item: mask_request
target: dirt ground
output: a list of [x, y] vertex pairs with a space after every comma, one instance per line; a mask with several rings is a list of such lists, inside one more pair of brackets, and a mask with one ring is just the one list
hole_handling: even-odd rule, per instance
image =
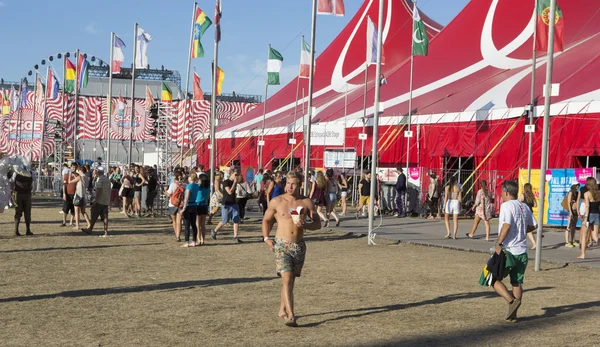
[[600, 318], [599, 271], [545, 264], [547, 270], [537, 273], [530, 267], [526, 273], [524, 302], [520, 310], [518, 323], [503, 322], [507, 304], [489, 289], [478, 285], [480, 272], [488, 256], [484, 254], [398, 244], [381, 239], [378, 246], [367, 246], [366, 238], [322, 230], [307, 234], [308, 253], [303, 275], [296, 283], [296, 307], [300, 328], [287, 328], [274, 320], [279, 304], [280, 280], [276, 277], [273, 257], [261, 241], [258, 221], [243, 223], [241, 230], [243, 244], [232, 244], [229, 232], [199, 248], [182, 249], [173, 239], [166, 218], [128, 220], [115, 212], [111, 214], [111, 228], [114, 236], [106, 239], [59, 227], [59, 202], [37, 199], [34, 203], [34, 237], [14, 238], [12, 224], [14, 209], [0, 215], [0, 339], [2, 346], [241, 346], [319, 346], [506, 345], [513, 344], [555, 346], [596, 345], [600, 338], [596, 325]]

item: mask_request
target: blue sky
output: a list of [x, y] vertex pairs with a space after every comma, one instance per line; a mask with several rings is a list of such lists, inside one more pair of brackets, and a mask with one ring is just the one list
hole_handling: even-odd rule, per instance
[[[167, 68], [180, 71], [184, 86], [189, 42], [189, 35], [193, 1], [174, 0], [168, 1], [149, 0], [139, 1], [129, 0], [81, 1], [51, 0], [0, 0], [0, 28], [3, 51], [0, 60], [0, 77], [8, 81], [15, 81], [26, 76], [28, 71], [46, 57], [60, 52], [73, 51], [77, 48], [93, 56], [109, 61], [110, 32], [114, 31], [126, 44], [124, 65], [129, 66], [132, 60], [133, 26], [135, 22], [154, 37], [148, 48], [149, 63], [152, 68], [163, 65]], [[310, 38], [311, 0], [223, 0], [222, 41], [219, 47], [219, 65], [226, 73], [224, 93], [235, 92], [239, 94], [263, 94], [268, 43], [281, 52], [285, 59], [281, 77], [283, 86], [297, 74], [299, 59], [299, 36], [304, 35]], [[318, 16], [316, 47], [317, 53], [325, 48], [345, 26], [362, 4], [364, 0], [346, 0], [346, 18]], [[433, 19], [445, 25], [460, 12], [470, 0], [420, 0], [419, 7]], [[202, 80], [202, 89], [210, 92], [210, 64], [213, 54], [214, 27], [210, 27], [203, 40], [206, 57], [192, 60]], [[198, 5], [212, 17], [214, 13], [214, 0], [200, 0]], [[269, 96], [279, 89], [274, 87], [269, 89]]]

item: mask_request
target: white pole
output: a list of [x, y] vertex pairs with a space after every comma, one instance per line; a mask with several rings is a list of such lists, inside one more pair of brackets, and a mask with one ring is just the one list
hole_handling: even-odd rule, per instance
[[[294, 110], [294, 120], [292, 134], [292, 138], [295, 139], [295, 134], [297, 117], [298, 99], [299, 95], [300, 77], [300, 73], [298, 76], [297, 83], [296, 96], [296, 100]], [[295, 144], [291, 144], [290, 165], [289, 164], [290, 170], [288, 171], [292, 171], [294, 166], [294, 148]], [[301, 54], [303, 49], [304, 35], [302, 35], [301, 40]]]
[[75, 63], [76, 68], [75, 81], [74, 80], [75, 88], [75, 109], [74, 120], [73, 141], [73, 158], [76, 162], [77, 158], [77, 141], [78, 119], [78, 108], [79, 86], [79, 57], [80, 53], [78, 48], [76, 51], [75, 58], [76, 62]]
[[107, 132], [107, 139], [106, 166], [106, 170], [110, 170], [110, 157], [111, 139], [110, 134], [111, 130], [112, 112], [112, 97], [113, 75], [113, 64], [114, 54], [113, 50], [114, 44], [114, 36], [115, 36], [114, 32], [111, 32], [110, 60], [109, 65], [109, 82], [107, 100], [108, 119], [107, 120], [108, 127]]
[[[555, 23], [556, 7], [556, 0], [551, 0], [549, 19], [548, 50], [547, 54], [548, 60], [546, 75], [545, 98], [542, 149], [540, 171], [539, 199], [538, 210], [537, 243], [535, 262], [535, 271], [541, 271], [541, 259], [542, 243], [543, 221], [545, 202], [545, 175], [548, 165], [548, 151], [549, 141], [551, 97], [552, 87], [553, 62], [554, 48]], [[584, 239], [582, 242], [586, 242]]]
[[[194, 2], [194, 6], [192, 16], [190, 34], [189, 51], [187, 65], [186, 82], [184, 102], [185, 102], [184, 113], [182, 123], [182, 136], [181, 134], [182, 143], [180, 149], [180, 159], [179, 163], [180, 167], [183, 167], [183, 162], [185, 139], [186, 123], [186, 119], [188, 112], [188, 102], [189, 84], [189, 80], [191, 64], [191, 58], [193, 46], [194, 30], [195, 15], [197, 6], [197, 2]], [[191, 147], [191, 140], [190, 142], [190, 149]]]
[[[41, 123], [42, 125], [40, 143], [40, 151], [38, 163], [37, 191], [40, 192], [41, 190], [41, 168], [42, 158], [44, 158], [43, 151], [44, 140], [46, 123], [47, 111], [47, 95], [49, 86], [48, 83], [48, 72], [51, 68], [49, 66], [47, 70], [46, 81], [46, 86], [47, 90], [44, 93], [44, 101], [42, 121]], [[56, 157], [55, 159], [55, 166], [56, 164]]]
[[[34, 139], [35, 121], [35, 116], [37, 105], [37, 95], [38, 81], [39, 77], [37, 74], [37, 69], [36, 72], [34, 82], [34, 99], [33, 108], [31, 130], [31, 142], [29, 159], [30, 165], [33, 161], [33, 143]], [[38, 159], [38, 167], [41, 163], [41, 153]]]
[[131, 72], [132, 78], [132, 85], [131, 104], [130, 127], [130, 134], [128, 150], [128, 165], [132, 163], [132, 150], [134, 129], [135, 109], [135, 74], [136, 70], [137, 48], [137, 39], [138, 25], [139, 24], [135, 23], [134, 28], [134, 32], [133, 59], [133, 63]]
[[[268, 68], [267, 70], [267, 74], [265, 87], [265, 91], [263, 107], [263, 111], [262, 128], [260, 140], [264, 141], [265, 129], [265, 123], [267, 108], [268, 86], [269, 85], [268, 80]], [[258, 160], [258, 166], [257, 164], [258, 169], [262, 169], [263, 155], [263, 147], [265, 146], [259, 145], [258, 147], [259, 151]], [[268, 61], [270, 54], [271, 46], [269, 43], [268, 48], [268, 52], [267, 61]]]
[[[210, 157], [209, 162], [211, 175], [210, 179], [211, 191], [214, 192], [215, 162], [215, 156], [217, 143], [216, 138], [215, 128], [216, 112], [216, 103], [217, 83], [216, 76], [217, 78], [218, 60], [218, 47], [219, 41], [217, 35], [217, 31], [215, 30], [214, 48], [213, 69], [212, 71], [213, 75], [212, 81], [213, 80], [211, 100], [211, 108], [210, 131]], [[220, 1], [216, 0], [216, 10], [220, 11]]]
[[[529, 125], [533, 125], [534, 120], [535, 102], [535, 92], [536, 70], [537, 56], [536, 51], [537, 29], [537, 20], [533, 22], [534, 29], [533, 38], [532, 69], [531, 88], [529, 116]], [[533, 133], [529, 132], [528, 137], [528, 156], [527, 158], [528, 166], [527, 182], [530, 183], [531, 179], [532, 148]], [[534, 12], [537, 16], [537, 4], [538, 0], [534, 0]]]
[[[413, 19], [413, 26], [411, 38], [411, 60], [410, 71], [409, 94], [409, 99], [408, 122], [408, 129], [409, 135], [411, 131], [412, 119], [412, 105], [413, 83], [414, 59], [414, 29], [415, 25]], [[411, 136], [407, 136], [407, 148], [406, 171], [406, 175], [410, 176], [409, 175], [410, 157], [410, 152]], [[405, 194], [405, 211], [408, 204], [408, 194]], [[417, 6], [417, 1], [415, 0], [414, 5], [413, 11], [418, 11]]]
[[382, 34], [383, 20], [384, 4], [384, 0], [379, 0], [379, 9], [377, 47], [377, 59], [375, 89], [375, 106], [373, 122], [373, 142], [372, 149], [371, 172], [371, 189], [370, 194], [371, 198], [369, 204], [368, 244], [374, 244], [373, 238], [374, 220], [374, 200], [377, 193], [378, 180], [376, 171], [378, 154], [378, 131], [379, 121], [380, 89], [381, 86], [380, 81], [381, 68], [382, 50], [383, 39]]
[[305, 137], [305, 147], [304, 180], [304, 186], [306, 190], [309, 184], [308, 177], [308, 173], [310, 168], [311, 144], [311, 134], [313, 91], [314, 66], [315, 54], [316, 19], [317, 7], [317, 0], [313, 0], [312, 9], [312, 17], [311, 40], [311, 51], [309, 79], [308, 102], [308, 116]]
[[[62, 123], [64, 133], [66, 134], [67, 125], [65, 123], [65, 104], [68, 99], [66, 89], [66, 62], [68, 57], [64, 56], [63, 67], [62, 92], [61, 115], [61, 125]], [[64, 143], [60, 141], [60, 152], [61, 164], [65, 162], [64, 153]], [[56, 138], [54, 141], [54, 145], [56, 148], [57, 144]], [[67, 143], [66, 135], [64, 139], [60, 139]], [[59, 171], [62, 170], [62, 167], [59, 167]]]

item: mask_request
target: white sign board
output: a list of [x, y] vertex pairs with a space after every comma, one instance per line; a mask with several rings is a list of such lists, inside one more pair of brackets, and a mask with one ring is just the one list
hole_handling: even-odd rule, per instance
[[[550, 92], [552, 97], [559, 96], [560, 92], [560, 84], [558, 83], [554, 83], [556, 84], [551, 84], [551, 92]], [[544, 84], [544, 94], [546, 89], [547, 84]]]
[[348, 149], [344, 152], [343, 150], [324, 150], [324, 168], [354, 168], [356, 161], [356, 151]]
[[525, 125], [525, 133], [535, 133], [535, 125]]
[[345, 128], [343, 124], [317, 124], [311, 126], [311, 145], [316, 146], [343, 146], [345, 137]]
[[296, 144], [296, 140], [295, 138], [291, 138], [290, 140], [289, 138], [289, 144], [294, 145]]
[[413, 132], [411, 131], [405, 131], [404, 133], [404, 137], [407, 138], [412, 138], [413, 136]]
[[361, 140], [367, 140], [367, 135], [366, 133], [362, 133], [360, 134], [359, 134], [358, 138]]
[[258, 146], [264, 146], [265, 145], [265, 141], [263, 140], [259, 140], [258, 142]]

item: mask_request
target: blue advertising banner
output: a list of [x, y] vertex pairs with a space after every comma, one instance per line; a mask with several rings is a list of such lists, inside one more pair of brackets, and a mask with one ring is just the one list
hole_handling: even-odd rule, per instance
[[[580, 184], [582, 188], [585, 184], [587, 177], [595, 177], [595, 168], [586, 168], [584, 169], [556, 169], [548, 170], [552, 173], [546, 176], [549, 190], [548, 193], [548, 199], [547, 224], [549, 225], [567, 227], [569, 219], [569, 211], [565, 210], [562, 205], [562, 201], [568, 194], [572, 184]], [[578, 222], [578, 226], [580, 226], [580, 222]]]

